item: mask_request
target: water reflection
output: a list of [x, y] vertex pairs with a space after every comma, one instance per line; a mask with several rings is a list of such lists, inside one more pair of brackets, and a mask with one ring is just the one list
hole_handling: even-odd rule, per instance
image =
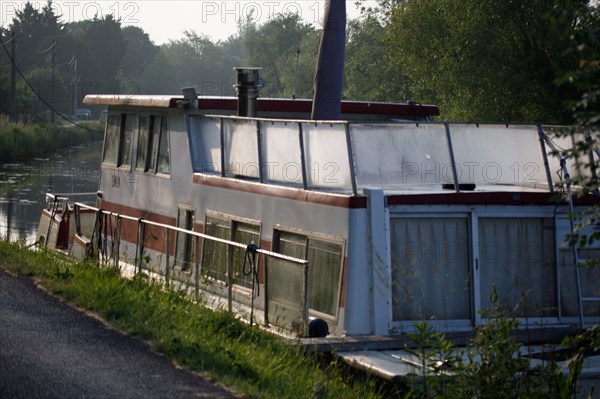
[[[45, 205], [45, 194], [49, 192], [63, 194], [88, 192], [92, 193], [97, 191], [100, 173], [101, 142], [84, 147], [74, 147], [55, 154], [46, 159], [36, 159], [27, 163], [9, 164], [0, 165], [0, 237], [8, 236], [12, 240], [19, 240], [30, 244], [34, 243], [41, 212]], [[94, 194], [83, 197], [76, 197], [77, 201], [94, 204], [95, 198]]]

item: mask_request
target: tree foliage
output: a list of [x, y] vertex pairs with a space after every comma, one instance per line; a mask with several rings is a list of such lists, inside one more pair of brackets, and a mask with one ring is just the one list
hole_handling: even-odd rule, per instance
[[[446, 119], [522, 121], [569, 122], [571, 115], [564, 106], [564, 100], [574, 96], [574, 92], [567, 87], [558, 87], [553, 83], [557, 75], [576, 66], [576, 58], [566, 52], [570, 44], [569, 33], [576, 33], [592, 22], [588, 2], [583, 0], [533, 0], [526, 2], [514, 0], [502, 2], [491, 0], [404, 0], [390, 11], [387, 37], [395, 60], [408, 78], [413, 96], [421, 101], [438, 102]], [[564, 18], [554, 24], [548, 16], [559, 8], [567, 11]]]
[[368, 15], [366, 18], [350, 21], [348, 25], [348, 41], [346, 50], [345, 87], [344, 97], [348, 99], [356, 99], [372, 101], [384, 101], [403, 102], [410, 99], [401, 65], [395, 62], [390, 44], [386, 39], [386, 27], [374, 15]]
[[[285, 15], [279, 15], [261, 26], [249, 22], [244, 31], [244, 36], [243, 40], [245, 60], [249, 66], [263, 67], [262, 75], [267, 84], [263, 91], [268, 96], [292, 97], [294, 86], [305, 87], [307, 82], [298, 80], [296, 76], [305, 76], [305, 74], [296, 74], [296, 65], [299, 60], [305, 61], [315, 54], [314, 60], [316, 60], [316, 53], [318, 49], [318, 42], [314, 48], [307, 47], [314, 45], [314, 29], [308, 24], [302, 22], [299, 14], [289, 14]], [[314, 71], [314, 62], [311, 69]]]
[[[354, 100], [431, 102], [440, 105], [443, 118], [465, 120], [562, 123], [571, 121], [572, 112], [563, 102], [576, 99], [581, 88], [574, 84], [555, 85], [556, 76], [579, 68], [580, 54], [567, 50], [574, 47], [575, 39], [599, 24], [598, 12], [584, 0], [543, 0], [498, 2], [491, 0], [378, 0], [379, 7], [365, 9], [362, 17], [348, 23], [344, 98]], [[225, 41], [215, 41], [190, 29], [179, 39], [157, 46], [141, 28], [121, 25], [112, 15], [64, 24], [49, 0], [41, 10], [26, 2], [7, 29], [0, 30], [3, 41], [9, 40], [11, 29], [16, 32], [18, 41], [17, 62], [22, 71], [33, 80], [45, 99], [50, 99], [47, 88], [52, 77], [49, 46], [56, 40], [56, 72], [54, 78], [60, 90], [52, 102], [61, 112], [70, 113], [87, 93], [156, 94], [176, 94], [185, 86], [195, 86], [200, 93], [208, 95], [235, 95], [233, 66], [261, 67], [266, 86], [260, 94], [264, 97], [312, 97], [314, 69], [321, 32], [295, 14], [278, 15], [260, 26], [250, 16], [238, 23], [238, 32]], [[39, 114], [45, 110], [44, 104], [33, 98], [26, 85], [20, 83], [19, 108], [21, 113]], [[0, 112], [8, 112], [9, 65], [4, 53], [0, 67]], [[591, 92], [586, 101], [591, 104], [595, 101]], [[575, 82], [577, 76], [567, 78]]]
[[[568, 50], [577, 60], [577, 66], [558, 78], [558, 83], [562, 86], [566, 86], [576, 91], [578, 95], [571, 103], [570, 111], [574, 114], [575, 126], [574, 145], [572, 149], [562, 152], [562, 156], [575, 159], [582, 163], [585, 169], [594, 171], [592, 173], [575, 177], [575, 183], [584, 187], [582, 194], [597, 194], [600, 190], [600, 115], [600, 25], [596, 23], [586, 23], [584, 28], [571, 35], [572, 43]], [[600, 241], [600, 206], [595, 204], [578, 216], [580, 230], [574, 238], [579, 246], [584, 247]], [[600, 10], [597, 8], [585, 17], [592, 21], [600, 19]], [[568, 18], [564, 13], [558, 13], [556, 20]], [[573, 130], [562, 131], [562, 135], [573, 135]], [[587, 234], [583, 233], [583, 228], [590, 226]]]

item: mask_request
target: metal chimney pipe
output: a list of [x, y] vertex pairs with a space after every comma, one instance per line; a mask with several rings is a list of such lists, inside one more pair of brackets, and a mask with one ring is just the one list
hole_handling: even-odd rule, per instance
[[238, 95], [237, 108], [237, 116], [254, 117], [257, 115], [257, 109], [256, 105], [259, 94], [259, 91], [262, 86], [262, 82], [259, 75], [261, 68], [236, 67], [237, 78], [235, 87]]
[[336, 120], [340, 118], [342, 90], [344, 75], [344, 66], [346, 35], [346, 0], [325, 0], [325, 12], [323, 24], [323, 30], [317, 64], [315, 69], [313, 107], [311, 118], [317, 120]]

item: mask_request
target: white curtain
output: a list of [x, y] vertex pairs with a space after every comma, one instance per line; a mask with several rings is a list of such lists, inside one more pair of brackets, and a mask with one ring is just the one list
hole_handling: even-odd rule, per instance
[[470, 291], [471, 286], [469, 269], [468, 218], [396, 218], [391, 220], [393, 316], [394, 321], [411, 320], [454, 320], [471, 318]]
[[495, 287], [498, 302], [504, 306], [512, 315], [520, 317], [543, 316], [557, 316], [555, 257], [553, 223], [552, 219], [532, 218], [479, 218], [479, 258], [481, 282], [481, 295], [482, 309], [491, 308], [492, 287]]

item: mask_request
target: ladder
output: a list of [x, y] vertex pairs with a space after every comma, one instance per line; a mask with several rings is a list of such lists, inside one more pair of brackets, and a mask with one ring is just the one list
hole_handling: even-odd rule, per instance
[[[580, 268], [586, 265], [586, 260], [580, 260], [578, 246], [575, 242], [571, 244], [572, 251], [575, 274], [576, 291], [578, 311], [579, 321], [579, 327], [584, 330], [585, 326], [583, 305], [587, 302], [600, 302], [600, 296], [583, 296], [581, 285], [581, 277]], [[570, 231], [572, 236], [575, 236], [577, 229], [575, 222], [575, 213], [573, 201], [572, 184], [571, 177], [566, 162], [566, 157], [563, 156], [552, 140], [543, 132], [541, 132], [548, 146], [556, 153], [560, 155], [560, 166], [562, 173], [562, 178], [566, 184], [569, 212]], [[596, 149], [595, 151], [600, 157], [600, 150]]]

